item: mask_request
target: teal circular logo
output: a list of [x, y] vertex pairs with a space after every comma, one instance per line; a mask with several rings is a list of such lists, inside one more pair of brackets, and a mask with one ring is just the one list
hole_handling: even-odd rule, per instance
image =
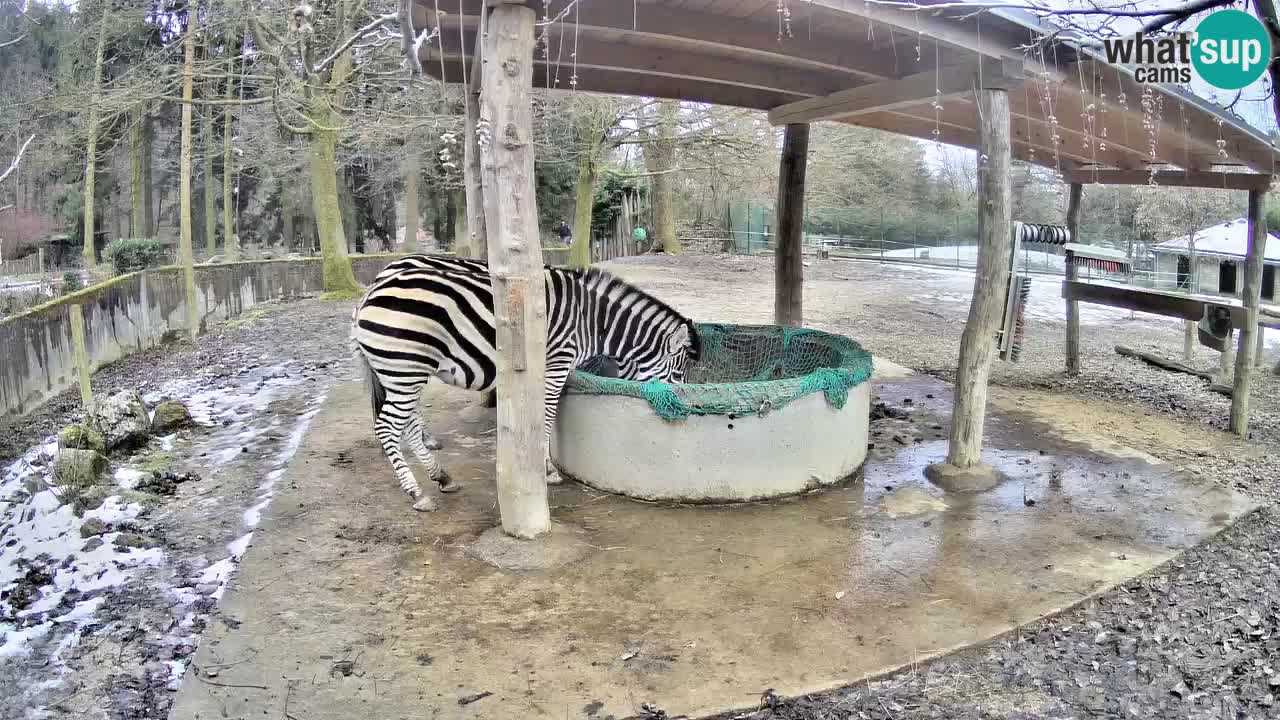
[[1192, 56], [1193, 65], [1203, 80], [1215, 87], [1226, 90], [1236, 90], [1252, 84], [1264, 73], [1271, 58], [1271, 44], [1266, 29], [1255, 16], [1239, 10], [1221, 10], [1208, 15], [1197, 27]]

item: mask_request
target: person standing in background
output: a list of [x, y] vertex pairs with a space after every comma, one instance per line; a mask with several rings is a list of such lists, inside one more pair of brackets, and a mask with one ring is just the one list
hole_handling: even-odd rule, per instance
[[565, 221], [561, 221], [557, 230], [560, 241], [567, 246], [572, 244], [572, 230]]

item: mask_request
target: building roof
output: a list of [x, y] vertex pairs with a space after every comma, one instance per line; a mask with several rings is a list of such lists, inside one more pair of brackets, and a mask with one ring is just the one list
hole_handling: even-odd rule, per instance
[[[1213, 226], [1195, 234], [1194, 243], [1194, 253], [1201, 254], [1245, 258], [1248, 241], [1248, 224], [1246, 219], [1238, 219]], [[1184, 236], [1157, 244], [1152, 248], [1153, 252], [1183, 254], [1187, 253], [1190, 236]], [[1269, 237], [1265, 250], [1265, 261], [1280, 261], [1280, 237], [1272, 233]]]
[[[1138, 85], [1128, 69], [1109, 65], [1062, 30], [1029, 13], [1002, 9], [978, 11], [944, 0], [919, 0], [916, 6], [942, 5], [935, 9], [908, 10], [859, 0], [724, 0], [600, 0], [565, 4], [528, 3], [538, 11], [538, 40], [532, 56], [534, 87], [688, 100], [769, 111], [773, 124], [827, 119], [976, 149], [974, 77], [979, 68], [995, 68], [1008, 77], [1013, 157], [1060, 169], [1091, 168], [1141, 170], [1154, 165], [1200, 170], [1251, 170], [1271, 176], [1280, 165], [1280, 152], [1262, 132], [1203, 99], [1175, 87]], [[414, 26], [441, 31], [418, 53], [426, 72], [456, 83], [476, 73], [475, 50], [484, 0], [415, 0]], [[1146, 105], [1158, 111], [1153, 124], [1144, 122], [1144, 90], [1156, 94]]]

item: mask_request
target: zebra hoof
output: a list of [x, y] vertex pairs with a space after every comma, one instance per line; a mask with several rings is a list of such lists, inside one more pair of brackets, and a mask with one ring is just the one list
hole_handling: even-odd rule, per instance
[[425, 432], [423, 435], [424, 444], [427, 449], [433, 451], [443, 449], [443, 444], [433, 436]]
[[563, 480], [559, 472], [554, 469], [550, 469], [546, 475], [545, 480], [546, 484], [551, 485], [556, 485], [561, 484]]
[[440, 477], [436, 478], [438, 488], [441, 493], [451, 493], [459, 491], [461, 487], [451, 476], [446, 473], [442, 473]]
[[423, 495], [413, 505], [413, 510], [421, 512], [427, 512], [434, 511], [437, 507], [435, 502], [428, 496]]

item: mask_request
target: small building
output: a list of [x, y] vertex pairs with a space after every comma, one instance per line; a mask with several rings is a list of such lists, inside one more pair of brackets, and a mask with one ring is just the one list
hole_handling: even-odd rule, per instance
[[[1155, 287], [1168, 289], [1187, 289], [1199, 293], [1240, 296], [1243, 288], [1244, 270], [1248, 241], [1248, 222], [1244, 219], [1238, 219], [1210, 227], [1192, 236], [1185, 236], [1160, 243], [1152, 248], [1155, 258]], [[1265, 248], [1264, 267], [1261, 295], [1264, 300], [1275, 300], [1276, 269], [1280, 262], [1280, 238], [1271, 233]], [[1195, 273], [1192, 272], [1192, 255], [1195, 259]]]

